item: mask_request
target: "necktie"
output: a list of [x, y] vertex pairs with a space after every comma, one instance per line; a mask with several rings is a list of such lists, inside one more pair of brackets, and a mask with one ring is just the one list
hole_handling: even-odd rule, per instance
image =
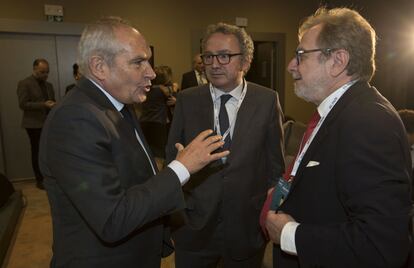
[[134, 137], [136, 137], [135, 131], [135, 129], [138, 133], [138, 139], [136, 138], [136, 141], [140, 144], [140, 148], [142, 148], [148, 159], [151, 165], [151, 166], [154, 173], [155, 175], [158, 170], [156, 164], [153, 159], [152, 155], [150, 156], [149, 146], [146, 143], [145, 138], [143, 134], [143, 132], [139, 124], [139, 122], [135, 122], [132, 115], [127, 106], [128, 105], [124, 105], [124, 107], [120, 111], [126, 121], [127, 121], [131, 131], [133, 132]]
[[[223, 134], [228, 130], [229, 126], [229, 119], [226, 107], [225, 106], [226, 102], [232, 97], [230, 94], [225, 94], [221, 96], [221, 101], [219, 115], [219, 119], [220, 129], [221, 135], [225, 135]], [[224, 143], [223, 147], [224, 150], [228, 150], [230, 147], [231, 142], [230, 131], [229, 133], [224, 140], [225, 144]]]
[[132, 116], [126, 105], [124, 105], [124, 107], [120, 110], [122, 111], [120, 111], [124, 118], [128, 123], [128, 125], [130, 128], [134, 133], [135, 136], [135, 126], [133, 122]]
[[299, 150], [295, 158], [286, 170], [286, 171], [283, 177], [287, 180], [291, 180], [290, 175], [297, 157], [301, 152], [304, 146], [308, 140], [311, 135], [313, 131], [317, 125], [320, 119], [320, 116], [317, 110], [315, 112], [308, 123], [307, 128], [304, 134], [300, 145]]
[[[301, 152], [304, 146], [311, 135], [313, 131], [317, 125], [320, 119], [320, 116], [317, 110], [313, 115], [308, 124], [305, 133], [304, 133], [300, 147], [295, 159], [289, 166], [286, 170], [283, 176], [286, 181], [291, 180], [290, 175], [294, 166], [297, 157]], [[267, 235], [267, 231], [265, 227], [265, 221], [272, 202], [273, 197], [275, 193], [275, 192], [274, 188], [273, 191], [268, 195], [266, 200], [263, 206], [260, 216], [260, 224], [263, 231], [263, 233]]]

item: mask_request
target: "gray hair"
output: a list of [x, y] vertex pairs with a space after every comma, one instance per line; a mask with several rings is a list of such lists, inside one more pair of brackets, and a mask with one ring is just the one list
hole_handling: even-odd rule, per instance
[[329, 10], [322, 6], [311, 16], [306, 19], [300, 27], [298, 36], [300, 40], [305, 32], [314, 26], [321, 24], [322, 26], [317, 42], [320, 47], [324, 48], [345, 49], [349, 54], [349, 62], [347, 68], [347, 75], [369, 82], [374, 74], [375, 70], [375, 56], [376, 36], [375, 31], [366, 19], [361, 16], [358, 12], [347, 8], [335, 8]]
[[116, 40], [115, 30], [123, 27], [132, 28], [132, 26], [126, 21], [118, 17], [106, 17], [86, 26], [82, 34], [78, 47], [78, 61], [81, 72], [86, 75], [89, 74], [89, 61], [92, 56], [101, 56], [109, 66], [113, 65], [114, 58], [126, 48]]
[[254, 45], [252, 39], [243, 28], [240, 28], [234, 25], [227, 24], [222, 22], [216, 24], [212, 24], [208, 26], [206, 32], [202, 41], [202, 46], [203, 52], [206, 48], [206, 44], [211, 35], [217, 33], [221, 33], [227, 35], [234, 35], [237, 39], [241, 50], [242, 56], [242, 63], [248, 63], [250, 69], [250, 64], [253, 58], [254, 49]]

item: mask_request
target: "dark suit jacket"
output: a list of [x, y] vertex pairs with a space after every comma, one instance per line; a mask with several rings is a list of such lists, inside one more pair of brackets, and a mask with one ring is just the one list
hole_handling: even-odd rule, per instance
[[[180, 229], [173, 235], [177, 248], [191, 249], [193, 251], [199, 250], [211, 236], [218, 220], [223, 222], [226, 249], [234, 259], [245, 259], [256, 253], [265, 244], [259, 225], [259, 214], [269, 188], [281, 174], [284, 167], [282, 146], [283, 142], [281, 123], [282, 114], [276, 92], [252, 83], [248, 83], [246, 96], [238, 112], [229, 155], [226, 163], [223, 167], [220, 160], [211, 164], [192, 176], [192, 180], [185, 185], [184, 189], [187, 205], [185, 213], [188, 224]], [[179, 93], [167, 146], [167, 160], [172, 159], [176, 152], [174, 145], [177, 141], [186, 145], [201, 131], [214, 128], [213, 104], [208, 85], [186, 90]]]
[[[345, 93], [331, 111], [322, 125], [301, 162], [287, 198], [279, 209], [289, 214], [300, 224], [297, 229], [295, 238], [298, 257], [281, 252], [279, 247], [275, 247], [275, 267], [281, 268], [302, 267], [402, 267], [409, 250], [410, 177], [410, 161], [409, 148], [403, 126], [394, 108], [376, 89], [363, 82], [358, 82]], [[316, 166], [306, 167], [310, 160], [320, 163]]]
[[194, 87], [198, 86], [198, 83], [196, 75], [194, 70], [191, 71], [186, 73], [185, 72], [182, 76], [181, 86], [181, 90], [192, 87]]
[[19, 81], [17, 91], [19, 106], [23, 111], [22, 123], [21, 124], [23, 128], [42, 128], [47, 116], [49, 109], [44, 106], [44, 101], [51, 100], [55, 101], [55, 96], [52, 84], [46, 81], [45, 82], [47, 93], [47, 98], [44, 97], [41, 89], [38, 82], [33, 75], [31, 75], [23, 80]]
[[59, 104], [50, 113], [42, 133], [40, 151], [40, 166], [45, 178], [44, 182], [51, 207], [54, 234], [52, 267], [100, 268], [159, 267], [160, 261], [164, 226], [158, 218], [184, 206], [184, 200], [179, 180], [173, 171], [168, 167], [154, 176], [148, 159], [127, 122], [98, 88], [89, 80], [82, 78], [74, 90]]

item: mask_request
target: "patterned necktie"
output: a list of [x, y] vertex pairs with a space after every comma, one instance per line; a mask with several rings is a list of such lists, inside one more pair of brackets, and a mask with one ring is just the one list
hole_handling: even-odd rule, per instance
[[[223, 135], [228, 130], [229, 126], [229, 119], [226, 107], [225, 106], [226, 102], [232, 97], [230, 94], [225, 94], [221, 96], [221, 101], [219, 114], [220, 134]], [[231, 143], [230, 131], [229, 133], [225, 139], [225, 144], [223, 145], [223, 149], [227, 151], [230, 147]]]

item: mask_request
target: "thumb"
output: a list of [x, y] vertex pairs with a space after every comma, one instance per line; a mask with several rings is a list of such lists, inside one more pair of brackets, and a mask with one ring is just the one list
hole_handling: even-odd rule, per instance
[[182, 144], [179, 143], [176, 143], [175, 146], [175, 147], [179, 153], [181, 151], [185, 148], [184, 147]]

